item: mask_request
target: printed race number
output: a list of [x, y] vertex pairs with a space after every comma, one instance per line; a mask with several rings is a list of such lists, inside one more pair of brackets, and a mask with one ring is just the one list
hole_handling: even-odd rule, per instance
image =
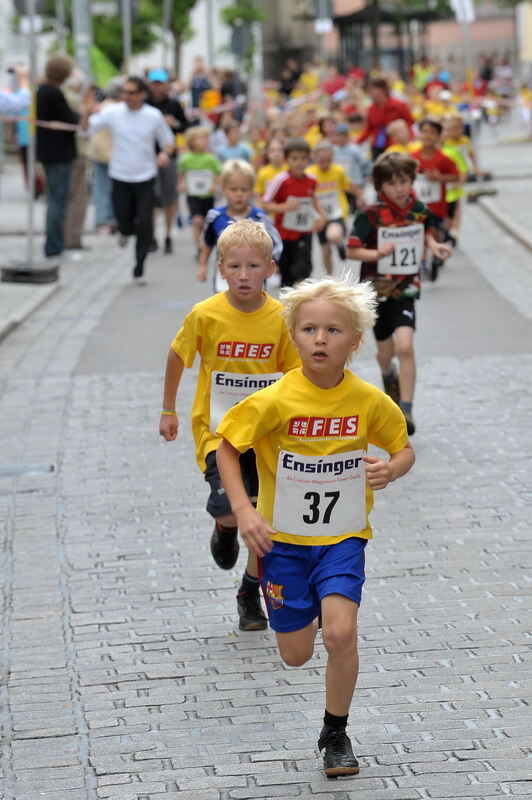
[[[309, 501], [309, 509], [312, 513], [303, 515], [303, 521], [309, 524], [316, 524], [320, 519], [320, 505], [322, 498], [318, 492], [308, 492], [304, 494], [304, 499]], [[329, 524], [332, 512], [340, 496], [340, 491], [325, 492], [323, 497], [324, 501], [323, 505], [327, 504], [323, 512], [322, 521], [325, 524]]]
[[419, 223], [413, 225], [391, 228], [382, 227], [378, 229], [378, 248], [387, 243], [393, 244], [395, 248], [391, 255], [380, 259], [377, 264], [377, 270], [379, 274], [403, 275], [416, 274], [419, 270], [424, 248], [424, 226]]
[[314, 216], [314, 208], [310, 198], [303, 197], [297, 198], [291, 196], [286, 199], [291, 200], [295, 199], [299, 200], [299, 205], [298, 209], [292, 211], [288, 211], [283, 214], [282, 227], [287, 230], [302, 232], [309, 232], [313, 230]]
[[438, 181], [430, 181], [422, 173], [416, 177], [413, 188], [419, 200], [424, 203], [427, 204], [440, 202], [442, 193], [442, 184]]
[[352, 451], [325, 456], [303, 456], [283, 449], [278, 456], [273, 516], [273, 525], [278, 531], [295, 535], [330, 538], [351, 532], [357, 532], [366, 528], [366, 508], [365, 501], [366, 483], [363, 457], [366, 453], [362, 450]]

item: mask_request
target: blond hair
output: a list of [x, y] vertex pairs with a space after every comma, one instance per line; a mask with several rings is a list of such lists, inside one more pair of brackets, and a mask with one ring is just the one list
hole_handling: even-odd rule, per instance
[[266, 262], [269, 264], [272, 259], [273, 241], [264, 224], [250, 219], [244, 219], [229, 224], [220, 235], [217, 244], [218, 259], [222, 264], [227, 257], [228, 252], [231, 248], [245, 246], [253, 248], [260, 252]]
[[377, 294], [371, 282], [354, 282], [351, 273], [347, 269], [340, 278], [327, 277], [319, 280], [308, 279], [298, 283], [295, 287], [282, 289], [279, 298], [283, 306], [283, 316], [289, 329], [293, 332], [300, 307], [305, 303], [320, 300], [326, 300], [347, 311], [350, 316], [354, 333], [360, 334], [363, 342], [367, 330], [374, 326], [376, 319]]
[[231, 159], [224, 163], [221, 173], [221, 184], [222, 189], [230, 179], [236, 177], [243, 177], [249, 180], [250, 188], [254, 187], [255, 179], [255, 172], [252, 165], [242, 159]]
[[209, 128], [200, 126], [195, 126], [188, 128], [185, 134], [185, 138], [188, 149], [193, 149], [194, 141], [198, 135], [203, 135], [209, 138], [210, 132]]

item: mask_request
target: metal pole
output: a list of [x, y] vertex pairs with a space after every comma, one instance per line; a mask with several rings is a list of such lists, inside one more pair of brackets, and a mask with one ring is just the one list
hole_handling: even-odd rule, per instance
[[122, 0], [121, 4], [122, 18], [122, 30], [123, 52], [123, 71], [127, 74], [129, 71], [129, 67], [132, 51], [132, 27], [131, 4], [131, 0]]
[[55, 4], [56, 14], [56, 26], [58, 45], [60, 50], [64, 52], [66, 47], [66, 39], [65, 16], [65, 7], [64, 0], [56, 0]]
[[162, 39], [163, 47], [163, 59], [162, 63], [164, 68], [168, 70], [168, 60], [167, 56], [168, 50], [168, 34], [170, 27], [171, 15], [173, 3], [173, 0], [164, 0], [163, 15], [163, 35]]
[[[33, 123], [28, 122], [28, 226], [27, 249], [27, 265], [31, 269], [33, 265], [34, 241], [34, 200], [35, 178], [35, 127]], [[34, 28], [35, 14], [35, 0], [26, 0], [25, 5], [26, 15], [29, 23], [28, 36], [29, 64], [29, 78], [30, 90], [32, 93], [32, 102], [28, 112], [28, 117], [32, 115], [35, 107], [34, 96], [35, 77], [36, 71], [35, 44], [35, 32]]]
[[89, 82], [91, 79], [91, 73], [90, 48], [92, 43], [91, 36], [92, 27], [90, 16], [90, 8], [89, 3], [84, 0], [73, 0], [72, 7], [72, 18], [75, 60], [79, 68], [84, 74]]

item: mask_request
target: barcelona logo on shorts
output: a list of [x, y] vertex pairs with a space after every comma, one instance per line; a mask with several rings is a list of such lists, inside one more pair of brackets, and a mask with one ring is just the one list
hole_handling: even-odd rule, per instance
[[284, 598], [282, 594], [283, 585], [274, 584], [268, 579], [266, 587], [266, 594], [269, 603], [272, 609], [275, 610], [279, 609], [283, 606], [284, 602]]

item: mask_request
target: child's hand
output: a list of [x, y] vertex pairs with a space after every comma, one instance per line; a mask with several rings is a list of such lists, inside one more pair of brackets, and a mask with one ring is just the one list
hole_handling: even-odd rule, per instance
[[385, 489], [391, 479], [392, 472], [390, 462], [386, 461], [374, 456], [366, 456], [362, 458], [366, 464], [365, 471], [367, 480], [370, 486], [374, 490]]
[[439, 242], [434, 242], [430, 249], [434, 256], [441, 259], [445, 260], [452, 254], [452, 250], [448, 245], [437, 243]]
[[382, 244], [377, 250], [377, 254], [378, 258], [383, 258], [388, 256], [392, 254], [395, 250], [395, 246], [392, 242], [388, 242]]
[[300, 200], [297, 198], [293, 197], [286, 201], [285, 206], [285, 211], [294, 211], [299, 209], [300, 205]]
[[177, 415], [163, 414], [160, 419], [159, 434], [167, 441], [172, 441], [176, 439], [178, 431], [178, 419]]
[[198, 281], [203, 282], [205, 282], [207, 278], [207, 269], [206, 265], [199, 264], [201, 265], [198, 266], [197, 277]]
[[271, 528], [263, 517], [252, 507], [240, 513], [237, 517], [238, 528], [243, 539], [250, 553], [258, 557], [262, 557], [273, 548], [273, 543], [270, 536], [275, 533], [275, 529]]
[[425, 174], [428, 179], [428, 180], [435, 181], [441, 181], [443, 177], [443, 174], [437, 169], [430, 169], [425, 172]]
[[314, 231], [319, 231], [323, 230], [325, 226], [326, 226], [328, 221], [326, 217], [324, 216], [319, 216], [316, 220], [314, 226]]
[[157, 154], [156, 161], [158, 167], [166, 167], [169, 163], [169, 155], [165, 151], [161, 151]]

